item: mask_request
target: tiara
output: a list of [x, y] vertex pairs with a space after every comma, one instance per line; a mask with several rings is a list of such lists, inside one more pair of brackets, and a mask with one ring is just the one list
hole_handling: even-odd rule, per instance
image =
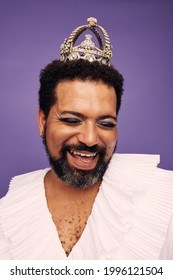
[[[87, 24], [82, 26], [80, 26], [73, 30], [68, 39], [65, 39], [63, 44], [61, 44], [60, 49], [60, 60], [62, 61], [73, 60], [82, 59], [87, 60], [90, 62], [97, 61], [101, 63], [102, 64], [110, 65], [110, 61], [112, 57], [112, 47], [110, 43], [109, 37], [105, 29], [97, 24], [97, 19], [92, 17], [91, 17], [87, 19]], [[85, 40], [80, 43], [79, 45], [75, 46], [74, 46], [76, 41], [81, 34], [85, 31], [88, 29], [91, 30], [95, 35], [98, 41], [99, 45], [99, 47], [98, 48], [92, 40], [92, 35], [90, 34], [85, 35]], [[102, 36], [104, 40], [104, 42], [103, 43]]]

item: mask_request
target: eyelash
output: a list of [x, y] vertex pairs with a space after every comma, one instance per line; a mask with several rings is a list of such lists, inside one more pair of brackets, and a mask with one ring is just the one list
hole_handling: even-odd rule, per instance
[[111, 122], [101, 121], [102, 122], [98, 122], [98, 125], [102, 126], [106, 128], [112, 128], [116, 127], [116, 124], [115, 124]]
[[[70, 125], [73, 125], [82, 123], [82, 120], [81, 120], [74, 118], [59, 118], [59, 120], [66, 123]], [[116, 127], [116, 124], [112, 123], [113, 122], [100, 121], [96, 124], [98, 125], [105, 128], [112, 128]]]
[[74, 118], [59, 118], [59, 120], [68, 124], [75, 124], [82, 123], [82, 121], [78, 119]]

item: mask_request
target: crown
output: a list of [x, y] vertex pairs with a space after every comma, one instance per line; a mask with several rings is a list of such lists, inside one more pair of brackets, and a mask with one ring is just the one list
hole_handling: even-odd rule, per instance
[[[102, 64], [110, 65], [110, 61], [112, 57], [112, 47], [110, 43], [109, 37], [105, 29], [97, 24], [97, 19], [91, 17], [87, 19], [87, 24], [82, 26], [80, 26], [73, 30], [68, 39], [65, 39], [63, 44], [61, 44], [60, 49], [60, 60], [62, 61], [73, 60], [82, 59], [87, 60], [90, 62], [97, 61], [101, 63]], [[95, 35], [98, 41], [99, 45], [99, 47], [98, 48], [92, 40], [92, 35], [90, 34], [85, 35], [85, 40], [80, 43], [79, 45], [75, 46], [74, 46], [76, 41], [81, 34], [85, 31], [88, 29], [91, 30]], [[104, 38], [104, 43], [103, 41]]]

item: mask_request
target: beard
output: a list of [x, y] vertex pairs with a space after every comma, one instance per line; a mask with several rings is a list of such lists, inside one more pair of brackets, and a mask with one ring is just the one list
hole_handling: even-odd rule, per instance
[[[84, 144], [74, 145], [67, 145], [65, 144], [61, 147], [60, 154], [59, 158], [57, 158], [50, 153], [47, 143], [46, 136], [46, 129], [45, 127], [43, 138], [43, 142], [49, 161], [50, 164], [57, 176], [59, 178], [68, 185], [74, 186], [74, 187], [82, 189], [91, 187], [91, 186], [100, 181], [101, 181], [110, 161], [110, 159], [106, 161], [105, 160], [106, 152], [106, 148], [104, 147], [100, 147], [96, 145], [89, 147]], [[67, 160], [67, 152], [69, 152], [69, 154], [71, 150], [80, 151], [85, 151], [93, 153], [97, 153], [98, 157], [99, 155], [96, 167], [90, 170], [84, 170], [78, 169], [70, 165]]]

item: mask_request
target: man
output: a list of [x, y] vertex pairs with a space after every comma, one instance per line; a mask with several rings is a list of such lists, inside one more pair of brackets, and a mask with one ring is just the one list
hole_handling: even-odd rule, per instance
[[[156, 168], [160, 157], [147, 155], [122, 155], [114, 154], [117, 141], [117, 116], [120, 108], [123, 89], [123, 76], [110, 65], [112, 51], [107, 32], [97, 24], [96, 18], [88, 18], [88, 24], [75, 29], [61, 47], [61, 56], [60, 61], [53, 61], [42, 70], [40, 78], [38, 126], [50, 163], [51, 168], [40, 170], [13, 178], [7, 196], [2, 199], [0, 207], [0, 240], [1, 244], [0, 259], [158, 259], [173, 208], [173, 173]], [[99, 49], [93, 42], [90, 34], [86, 35], [86, 39], [79, 46], [73, 46], [77, 39], [87, 28], [95, 34], [99, 44]], [[103, 32], [104, 40], [103, 44], [99, 31]]]

